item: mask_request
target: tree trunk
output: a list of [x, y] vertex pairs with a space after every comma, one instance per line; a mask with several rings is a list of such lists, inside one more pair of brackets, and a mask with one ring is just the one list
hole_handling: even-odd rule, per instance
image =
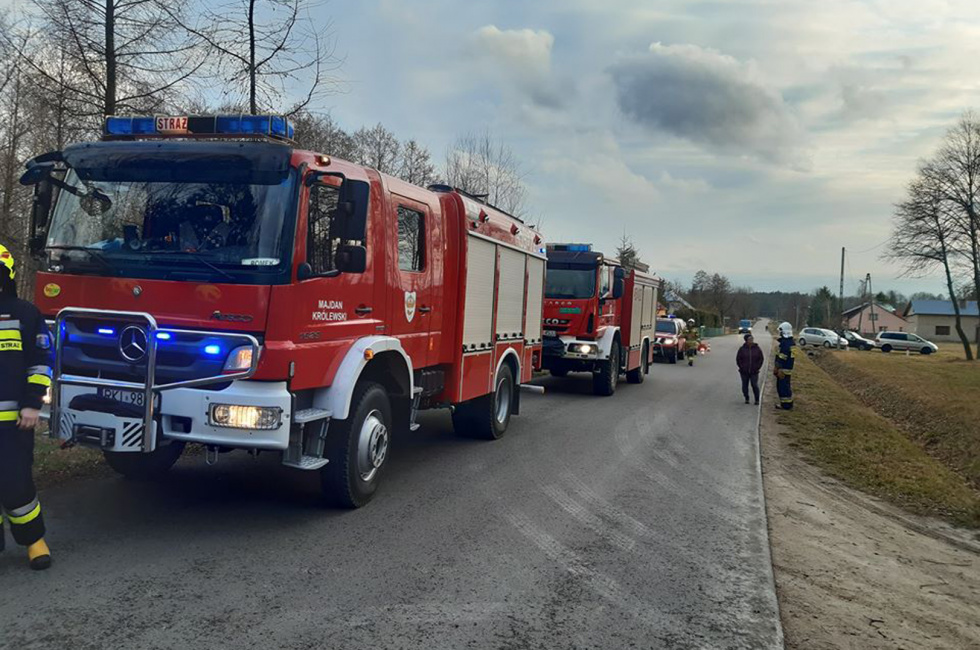
[[256, 44], [254, 14], [256, 0], [250, 0], [249, 5], [248, 19], [249, 39], [249, 54], [250, 58], [249, 71], [249, 99], [250, 113], [253, 115], [257, 114], [256, 83], [256, 75], [257, 73], [255, 65], [256, 55]]
[[945, 239], [941, 233], [939, 238], [942, 254], [942, 260], [948, 289], [954, 310], [955, 324], [956, 330], [964, 349], [965, 356], [968, 361], [974, 360], [974, 356], [971, 348], [971, 344], [969, 339], [962, 328], [961, 314], [959, 304], [956, 296], [946, 246]]
[[117, 74], [114, 38], [115, 0], [106, 0], [105, 7], [105, 46], [106, 68], [106, 86], [104, 106], [104, 112], [106, 116], [115, 114], [116, 108], [116, 78]]

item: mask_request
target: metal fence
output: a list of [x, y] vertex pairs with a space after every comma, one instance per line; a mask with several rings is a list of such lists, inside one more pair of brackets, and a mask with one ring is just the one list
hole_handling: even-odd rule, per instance
[[702, 337], [713, 337], [722, 336], [726, 334], [726, 330], [724, 328], [720, 328], [702, 327], [701, 330]]

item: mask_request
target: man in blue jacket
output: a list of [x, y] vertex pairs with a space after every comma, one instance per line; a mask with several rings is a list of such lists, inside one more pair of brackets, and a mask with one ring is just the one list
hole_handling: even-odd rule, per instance
[[35, 570], [47, 569], [51, 564], [50, 552], [44, 540], [45, 526], [32, 475], [34, 434], [44, 396], [51, 383], [51, 338], [44, 320], [35, 305], [17, 298], [13, 255], [0, 244], [0, 551], [4, 546], [4, 523], [9, 524], [14, 541], [27, 548], [30, 567]]
[[777, 409], [791, 410], [793, 406], [793, 395], [791, 381], [792, 374], [795, 364], [796, 350], [792, 328], [789, 322], [783, 322], [778, 326], [779, 342], [779, 350], [776, 356], [774, 366], [774, 374], [776, 379], [779, 402]]

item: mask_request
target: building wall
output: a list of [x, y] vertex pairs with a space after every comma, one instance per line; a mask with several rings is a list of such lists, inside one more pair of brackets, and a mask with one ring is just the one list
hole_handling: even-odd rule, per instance
[[[909, 330], [930, 341], [937, 342], [959, 342], [959, 338], [955, 328], [955, 316], [929, 315], [912, 315], [909, 319]], [[964, 316], [961, 320], [963, 330], [972, 343], [977, 338], [977, 329], [980, 325], [980, 318], [973, 316]], [[936, 334], [936, 326], [944, 326], [949, 328], [949, 335]]]
[[846, 321], [847, 329], [858, 332], [859, 321], [861, 324], [859, 333], [872, 335], [882, 331], [911, 331], [909, 323], [901, 317], [878, 306], [873, 309], [876, 319], [872, 325], [870, 305], [866, 305], [862, 311], [851, 314]]

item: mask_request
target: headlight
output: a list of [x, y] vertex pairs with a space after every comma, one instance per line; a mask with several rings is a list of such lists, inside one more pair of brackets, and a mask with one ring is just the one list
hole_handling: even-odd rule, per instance
[[590, 355], [595, 353], [597, 349], [595, 345], [591, 344], [571, 344], [569, 347], [570, 351], [582, 355]]
[[262, 407], [239, 405], [212, 404], [209, 413], [209, 421], [212, 426], [232, 428], [269, 430], [279, 428], [281, 421], [282, 409], [278, 407]]
[[237, 348], [231, 352], [224, 367], [224, 372], [237, 372], [249, 370], [251, 367], [253, 359], [253, 350], [252, 346], [243, 346]]
[[675, 344], [675, 340], [671, 338], [665, 338], [662, 340], [662, 344], [666, 346], [671, 346]]

